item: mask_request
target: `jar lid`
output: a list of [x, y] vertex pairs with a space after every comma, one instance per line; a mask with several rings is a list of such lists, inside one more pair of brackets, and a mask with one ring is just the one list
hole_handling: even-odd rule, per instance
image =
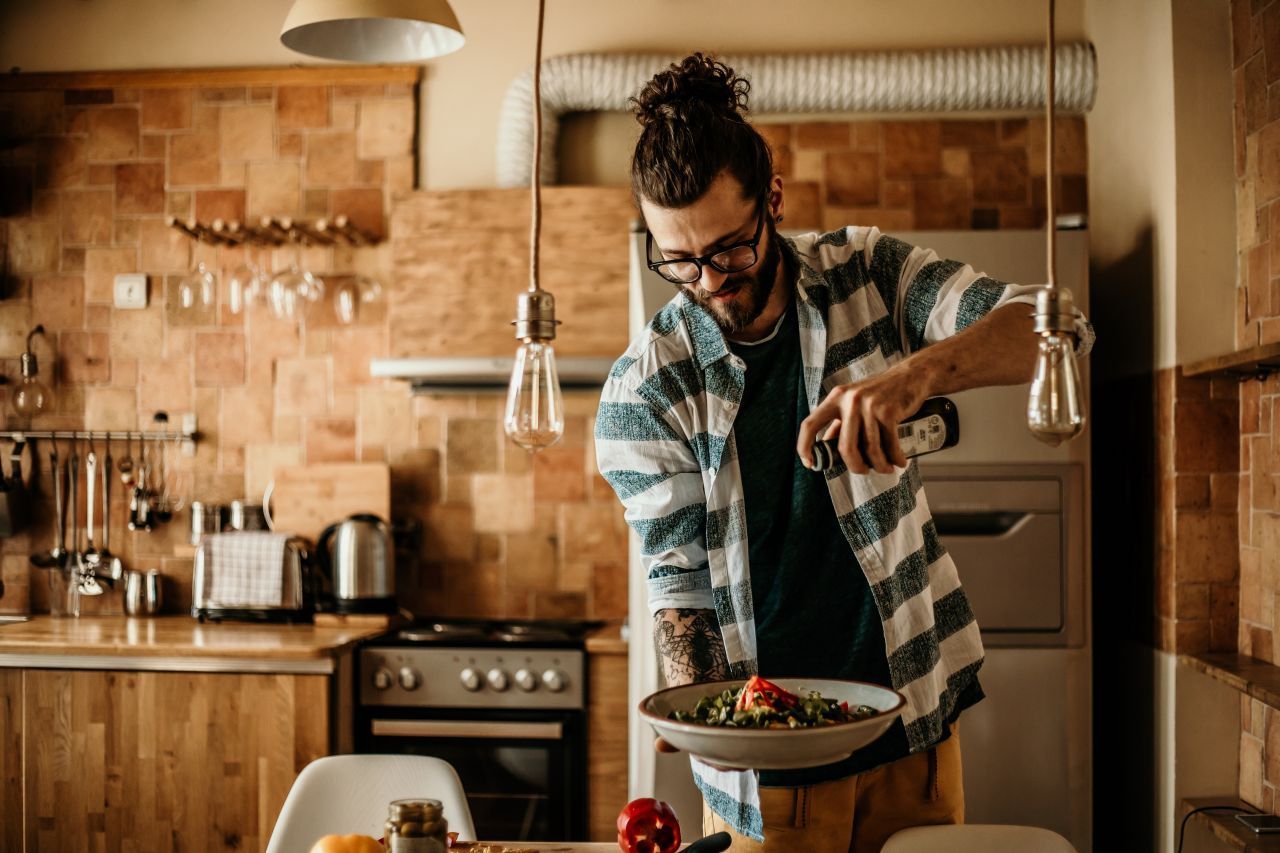
[[421, 821], [430, 820], [437, 820], [442, 816], [443, 808], [441, 801], [431, 799], [403, 799], [390, 802], [388, 809], [388, 819], [404, 819]]

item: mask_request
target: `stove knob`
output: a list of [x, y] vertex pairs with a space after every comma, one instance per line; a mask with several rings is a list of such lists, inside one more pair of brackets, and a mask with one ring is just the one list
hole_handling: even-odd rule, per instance
[[537, 677], [529, 669], [519, 669], [515, 675], [515, 681], [521, 690], [528, 692], [534, 691], [538, 685]]
[[399, 682], [401, 687], [407, 691], [412, 691], [417, 689], [420, 685], [420, 679], [418, 673], [408, 667], [402, 667], [399, 672]]
[[481, 689], [482, 683], [480, 674], [473, 668], [468, 667], [462, 671], [460, 677], [462, 685], [468, 692], [475, 692]]
[[494, 668], [487, 673], [487, 680], [490, 687], [495, 690], [501, 692], [507, 690], [509, 684], [507, 675], [502, 669]]
[[566, 688], [564, 677], [558, 670], [550, 669], [543, 673], [542, 677], [542, 681], [546, 688], [552, 692], [561, 692]]
[[373, 683], [375, 688], [379, 690], [387, 690], [394, 684], [394, 677], [391, 671], [384, 667], [376, 670], [373, 675]]

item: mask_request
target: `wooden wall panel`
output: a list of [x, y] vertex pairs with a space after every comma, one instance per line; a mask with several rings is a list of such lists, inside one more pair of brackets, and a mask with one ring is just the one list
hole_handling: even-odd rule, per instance
[[257, 675], [29, 670], [24, 673], [25, 761], [27, 851], [80, 851], [263, 850], [295, 774], [309, 761], [328, 753], [328, 679], [323, 676]]
[[588, 741], [589, 785], [588, 822], [589, 839], [595, 841], [610, 841], [617, 837], [616, 821], [618, 813], [628, 801], [628, 753], [627, 732], [628, 702], [627, 657], [625, 652], [619, 654], [589, 654]]
[[7, 851], [23, 850], [22, 827], [22, 740], [23, 730], [22, 707], [22, 674], [20, 670], [0, 669], [0, 849]]
[[[391, 239], [395, 273], [389, 295], [390, 339], [392, 356], [511, 356], [516, 346], [511, 325], [517, 293], [529, 283], [530, 194], [524, 189], [416, 192], [398, 197], [392, 216]], [[557, 298], [557, 318], [562, 321], [555, 344], [558, 355], [617, 357], [627, 346], [628, 234], [635, 212], [627, 189], [602, 187], [548, 187], [542, 193], [541, 283]]]

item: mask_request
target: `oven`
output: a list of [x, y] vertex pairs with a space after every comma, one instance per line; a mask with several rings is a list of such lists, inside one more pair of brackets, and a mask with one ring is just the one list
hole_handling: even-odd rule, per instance
[[361, 753], [430, 755], [448, 761], [459, 774], [479, 838], [516, 841], [585, 840], [587, 832], [585, 664], [580, 638], [554, 637], [546, 633], [489, 630], [482, 636], [443, 636], [438, 623], [430, 629], [411, 628], [369, 644], [359, 654], [356, 751]]

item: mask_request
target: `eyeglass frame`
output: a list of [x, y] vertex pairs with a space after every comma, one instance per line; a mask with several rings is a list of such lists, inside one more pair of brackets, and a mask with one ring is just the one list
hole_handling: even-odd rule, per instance
[[[731, 274], [748, 269], [759, 261], [758, 245], [764, 234], [765, 215], [767, 207], [767, 194], [762, 194], [759, 199], [759, 208], [757, 225], [753, 238], [725, 246], [705, 255], [697, 257], [691, 256], [655, 261], [651, 260], [652, 250], [654, 243], [651, 231], [646, 227], [646, 262], [649, 269], [660, 276], [665, 282], [677, 286], [692, 284], [701, 280], [704, 264], [724, 274]], [[726, 270], [713, 261], [714, 257], [746, 246], [752, 250], [753, 257], [750, 263], [738, 269]], [[694, 263], [698, 270], [698, 275], [687, 281], [674, 281], [663, 274], [658, 267], [677, 263]]]

